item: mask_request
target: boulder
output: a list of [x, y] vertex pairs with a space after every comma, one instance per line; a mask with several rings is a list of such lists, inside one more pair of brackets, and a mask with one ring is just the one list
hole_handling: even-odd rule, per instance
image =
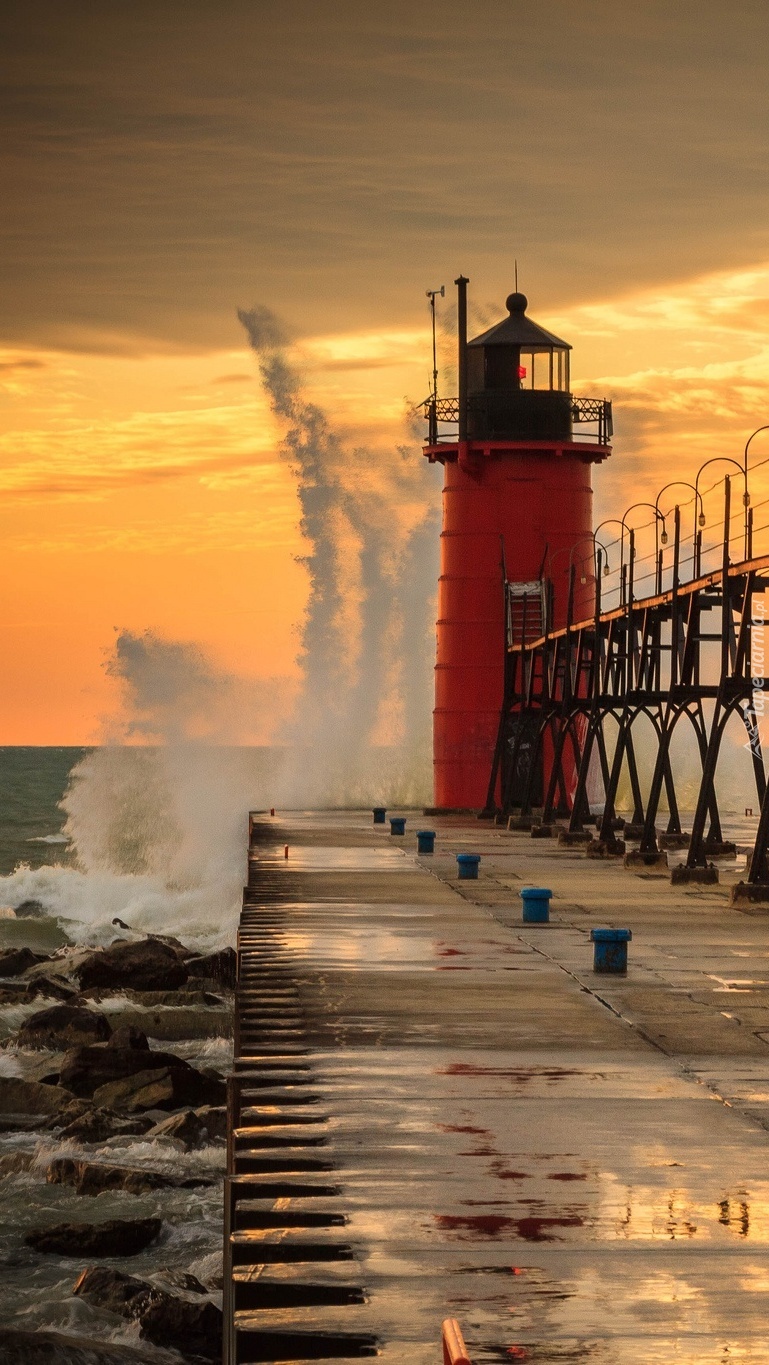
[[146, 936], [149, 941], [161, 943], [171, 947], [183, 960], [196, 956], [195, 951], [188, 948], [172, 935], [153, 934], [151, 933]]
[[49, 959], [47, 954], [36, 954], [26, 947], [14, 949], [8, 949], [0, 952], [0, 978], [19, 976], [29, 968]]
[[175, 1092], [173, 1076], [177, 1073], [166, 1067], [138, 1072], [126, 1078], [104, 1084], [95, 1092], [94, 1099], [95, 1103], [127, 1113], [136, 1113], [151, 1109], [179, 1107], [173, 1103]]
[[16, 1035], [16, 1042], [21, 1047], [36, 1049], [66, 1050], [82, 1045], [101, 1043], [110, 1037], [112, 1029], [105, 1015], [82, 1005], [58, 1004], [31, 1016], [23, 1023]]
[[209, 955], [195, 957], [187, 959], [186, 965], [190, 977], [214, 981], [226, 989], [234, 989], [236, 981], [236, 972], [237, 956], [233, 948], [228, 947], [220, 951]]
[[44, 978], [72, 986], [75, 965], [89, 954], [90, 950], [80, 949], [62, 951], [28, 969], [25, 974], [25, 980], [29, 982]]
[[59, 1133], [60, 1139], [70, 1139], [82, 1143], [97, 1144], [119, 1135], [143, 1135], [152, 1125], [152, 1120], [138, 1116], [128, 1119], [109, 1110], [87, 1106], [83, 1112], [72, 1116]]
[[156, 938], [151, 938], [136, 943], [122, 942], [105, 949], [91, 953], [75, 969], [81, 988], [102, 987], [121, 989], [126, 987], [138, 990], [175, 990], [189, 979], [187, 969], [176, 950], [168, 943]]
[[[185, 1068], [165, 1066], [135, 1073], [124, 1079], [105, 1084], [94, 1092], [94, 1104], [130, 1113], [152, 1109], [171, 1110], [208, 1104], [219, 1105], [226, 1099], [226, 1087], [221, 1078], [207, 1075], [190, 1067]], [[149, 1053], [153, 1060], [163, 1054]]]
[[[222, 1361], [222, 1311], [208, 1300], [198, 1301], [178, 1297], [152, 1284], [105, 1267], [93, 1266], [86, 1269], [77, 1280], [72, 1292], [99, 1308], [140, 1322], [142, 1336], [156, 1345], [177, 1350], [186, 1358]], [[191, 1276], [183, 1276], [195, 1284], [182, 1286], [188, 1293], [205, 1294], [205, 1288]]]
[[140, 1314], [141, 1335], [157, 1346], [174, 1349], [185, 1355], [218, 1362], [222, 1360], [222, 1311], [209, 1300], [194, 1302], [159, 1292]]
[[67, 984], [63, 980], [44, 976], [37, 976], [26, 984], [25, 991], [28, 998], [32, 999], [40, 997], [58, 1000], [64, 1002], [76, 999], [78, 993], [75, 988]]
[[31, 1116], [50, 1115], [60, 1112], [74, 1097], [70, 1092], [57, 1086], [53, 1086], [17, 1077], [0, 1077], [0, 1115], [27, 1115]]
[[[61, 1083], [78, 1096], [87, 1097], [94, 1096], [96, 1091], [109, 1084], [144, 1071], [169, 1067], [180, 1070], [191, 1070], [188, 1063], [174, 1054], [157, 1051], [150, 1051], [135, 1047], [118, 1047], [105, 1044], [78, 1047], [67, 1053], [60, 1068]], [[95, 1102], [102, 1107], [111, 1107], [109, 1101], [100, 1099]]]
[[[146, 941], [157, 941], [173, 947], [182, 957], [195, 956], [194, 950], [189, 949], [173, 936], [153, 933], [148, 933], [144, 936]], [[131, 926], [119, 917], [114, 917], [111, 921], [112, 925], [128, 931], [132, 933], [138, 933], [141, 931], [136, 930]], [[118, 940], [123, 942], [126, 940]]]
[[0, 1180], [12, 1175], [17, 1175], [31, 1169], [37, 1154], [33, 1151], [17, 1151], [0, 1154]]
[[203, 1106], [194, 1111], [204, 1128], [208, 1141], [227, 1140], [227, 1114], [226, 1107]]
[[5, 982], [0, 985], [0, 1004], [14, 1004], [27, 1002], [27, 992], [25, 984], [22, 980], [15, 982]]
[[147, 1138], [166, 1137], [179, 1141], [185, 1148], [190, 1149], [203, 1145], [208, 1136], [207, 1130], [195, 1112], [191, 1108], [180, 1113], [171, 1115], [153, 1126], [147, 1133]]
[[[73, 1097], [57, 1110], [47, 1127], [58, 1127], [69, 1124], [91, 1112], [92, 1107], [88, 1101]], [[55, 1090], [54, 1093], [61, 1093]]]
[[139, 1195], [160, 1189], [177, 1188], [195, 1188], [209, 1185], [214, 1182], [206, 1178], [178, 1179], [148, 1170], [127, 1168], [100, 1162], [92, 1162], [63, 1157], [54, 1159], [47, 1168], [46, 1178], [48, 1183], [72, 1186], [79, 1196], [96, 1196], [105, 1191], [121, 1190], [134, 1195]]
[[204, 1296], [209, 1293], [207, 1287], [194, 1275], [189, 1272], [165, 1267], [153, 1274], [151, 1278], [153, 1284], [162, 1289], [180, 1290], [186, 1293], [191, 1293]]
[[157, 1365], [157, 1353], [148, 1354], [135, 1348], [114, 1344], [108, 1341], [91, 1339], [50, 1331], [29, 1331], [6, 1327], [0, 1329], [0, 1365]]
[[135, 1025], [123, 1025], [117, 1026], [108, 1042], [111, 1048], [128, 1048], [145, 1052], [150, 1050], [149, 1042], [145, 1033]]
[[162, 1227], [162, 1221], [159, 1217], [129, 1220], [109, 1220], [100, 1224], [77, 1223], [65, 1223], [31, 1230], [24, 1239], [26, 1245], [41, 1253], [75, 1257], [88, 1256], [122, 1257], [136, 1255], [157, 1239]]
[[98, 1308], [128, 1317], [137, 1317], [142, 1307], [147, 1307], [153, 1288], [149, 1283], [105, 1266], [89, 1266], [79, 1276], [72, 1290], [73, 1295], [83, 1298]]

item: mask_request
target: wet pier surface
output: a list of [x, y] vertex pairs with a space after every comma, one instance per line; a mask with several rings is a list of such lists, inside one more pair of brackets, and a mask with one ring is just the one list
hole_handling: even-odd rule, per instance
[[[384, 1362], [439, 1362], [441, 1319], [459, 1318], [472, 1360], [648, 1365], [722, 1365], [769, 1359], [769, 916], [733, 910], [723, 887], [683, 887], [469, 820], [436, 819], [436, 855], [417, 856], [412, 832], [425, 821], [411, 817], [401, 840], [362, 813], [255, 817], [240, 940], [240, 973], [228, 1206], [232, 1268], [225, 1290], [226, 1315], [232, 1320], [226, 1362], [347, 1358], [378, 1353]], [[632, 928], [628, 978], [595, 975], [588, 931], [601, 925]], [[554, 888], [550, 925], [522, 925], [519, 892], [526, 883]], [[457, 881], [455, 854], [462, 850], [483, 855], [479, 881]]]

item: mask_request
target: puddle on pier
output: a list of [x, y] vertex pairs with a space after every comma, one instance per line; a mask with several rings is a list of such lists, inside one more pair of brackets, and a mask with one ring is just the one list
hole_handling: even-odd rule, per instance
[[272, 855], [261, 853], [251, 861], [260, 867], [303, 871], [355, 871], [360, 872], [374, 870], [399, 871], [414, 871], [414, 863], [405, 856], [405, 850], [398, 848], [337, 847], [331, 846], [295, 845], [288, 843], [288, 858], [284, 853], [282, 847]]
[[442, 1075], [476, 1077], [493, 1077], [497, 1079], [507, 1079], [519, 1085], [542, 1080], [554, 1083], [575, 1077], [583, 1077], [589, 1080], [606, 1080], [606, 1075], [601, 1072], [593, 1072], [572, 1068], [545, 1067], [505, 1068], [486, 1066], [462, 1062], [450, 1063], [447, 1067], [436, 1069], [435, 1074]]
[[542, 1242], [560, 1240], [554, 1230], [564, 1228], [580, 1228], [585, 1226], [585, 1218], [577, 1213], [566, 1215], [531, 1215], [518, 1218], [495, 1214], [472, 1215], [434, 1215], [437, 1226], [456, 1240], [494, 1239], [506, 1234], [528, 1242]]
[[769, 981], [762, 979], [725, 978], [715, 974], [708, 974], [708, 978], [719, 983], [714, 989], [712, 993], [752, 993], [756, 990], [766, 990], [769, 986]]
[[[424, 931], [424, 926], [389, 928], [380, 926], [361, 915], [359, 922], [348, 920], [337, 927], [326, 914], [316, 929], [306, 916], [301, 924], [282, 927], [273, 937], [272, 943], [276, 951], [292, 954], [298, 964], [309, 960], [314, 967], [362, 967], [379, 971], [479, 971], [483, 972], [534, 971], [538, 968], [530, 954], [495, 940], [472, 941], [461, 947], [435, 939]], [[511, 964], [509, 956], [523, 956], [530, 959], [528, 963]], [[461, 965], [453, 959], [462, 959]]]
[[488, 1135], [489, 1131], [488, 1129], [469, 1126], [453, 1125], [439, 1124], [435, 1126], [440, 1131], [482, 1136]]

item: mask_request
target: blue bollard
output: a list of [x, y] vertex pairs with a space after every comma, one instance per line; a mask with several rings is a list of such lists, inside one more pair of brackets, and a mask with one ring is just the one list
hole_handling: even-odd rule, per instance
[[589, 936], [594, 945], [594, 953], [593, 970], [598, 973], [626, 974], [627, 970], [627, 944], [632, 938], [632, 931], [628, 929], [594, 928]]
[[390, 819], [391, 835], [396, 836], [401, 836], [405, 834], [406, 817], [394, 817]]
[[434, 831], [423, 830], [417, 832], [417, 850], [419, 854], [434, 854], [434, 845], [436, 836]]
[[546, 888], [526, 887], [519, 892], [522, 902], [522, 921], [528, 923], [549, 923], [549, 908], [552, 891]]
[[386, 816], [386, 808], [373, 808], [373, 824], [384, 824]]
[[458, 874], [459, 879], [478, 879], [478, 867], [481, 860], [480, 855], [470, 854], [457, 854]]

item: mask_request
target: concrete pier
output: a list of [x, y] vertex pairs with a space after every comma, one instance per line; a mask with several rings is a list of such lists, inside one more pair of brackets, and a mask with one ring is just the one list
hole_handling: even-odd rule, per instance
[[[729, 906], [729, 885], [674, 887], [665, 877], [464, 818], [430, 817], [437, 834], [435, 855], [416, 854], [416, 815], [397, 841], [367, 813], [255, 816], [240, 938], [240, 974], [227, 1201], [226, 1363], [377, 1355], [398, 1365], [439, 1364], [441, 1319], [459, 1319], [472, 1361], [593, 1362], [597, 1365], [766, 1363], [769, 1304], [769, 920]], [[590, 929], [600, 926], [631, 928], [627, 978], [594, 974]], [[519, 891], [525, 884], [553, 887], [549, 924], [522, 924]], [[482, 854], [478, 881], [457, 880], [457, 852]]]

